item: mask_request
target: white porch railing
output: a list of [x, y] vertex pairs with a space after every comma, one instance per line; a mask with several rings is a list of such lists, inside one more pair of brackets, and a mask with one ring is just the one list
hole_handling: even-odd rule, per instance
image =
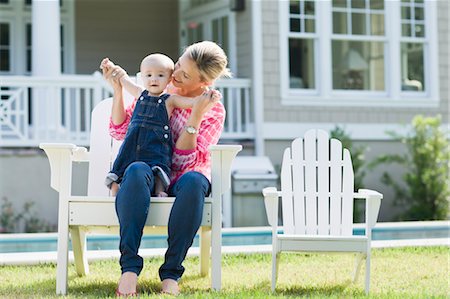
[[[36, 147], [41, 142], [68, 142], [86, 146], [89, 146], [90, 117], [93, 107], [104, 98], [111, 96], [110, 89], [98, 73], [93, 75], [65, 75], [57, 77], [9, 76], [0, 76], [0, 147]], [[250, 96], [250, 79], [226, 79], [217, 82], [216, 87], [223, 93], [223, 101], [227, 111], [226, 126], [221, 138], [228, 139], [242, 139], [253, 138], [253, 121]]]

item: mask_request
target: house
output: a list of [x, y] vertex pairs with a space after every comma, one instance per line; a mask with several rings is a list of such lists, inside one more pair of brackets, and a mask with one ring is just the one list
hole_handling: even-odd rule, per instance
[[[402, 147], [385, 134], [389, 130], [402, 131], [416, 114], [441, 115], [446, 126], [449, 121], [449, 5], [447, 1], [415, 0], [343, 0], [323, 1], [301, 0], [260, 1], [254, 0], [107, 0], [0, 0], [0, 197], [12, 201], [18, 210], [25, 201], [34, 200], [39, 216], [56, 224], [57, 195], [49, 186], [49, 168], [47, 158], [36, 146], [41, 142], [68, 142], [88, 146], [89, 114], [94, 104], [109, 95], [109, 89], [96, 73], [101, 58], [108, 57], [133, 74], [137, 72], [140, 60], [150, 52], [163, 52], [176, 59], [186, 45], [201, 40], [213, 40], [222, 45], [229, 57], [229, 66], [236, 77], [217, 82], [216, 87], [222, 91], [227, 109], [226, 127], [221, 142], [236, 142], [244, 144], [244, 155], [267, 155], [277, 167], [281, 161], [281, 152], [294, 137], [301, 136], [308, 128], [322, 128], [329, 131], [337, 125], [344, 127], [354, 141], [370, 148], [366, 156], [369, 160], [380, 153], [404, 151]], [[392, 205], [392, 195], [379, 181], [380, 171], [368, 173], [365, 182], [368, 187], [383, 191], [385, 197], [380, 214], [380, 221], [391, 220], [398, 211]], [[75, 175], [82, 182], [86, 169], [81, 165], [74, 168]], [[86, 192], [81, 188], [75, 188], [74, 194]], [[400, 173], [400, 169], [392, 168], [391, 173]]]

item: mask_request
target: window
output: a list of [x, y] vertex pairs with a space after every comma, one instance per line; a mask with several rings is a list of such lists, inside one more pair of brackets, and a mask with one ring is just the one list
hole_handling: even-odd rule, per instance
[[333, 30], [331, 47], [332, 57], [332, 89], [367, 90], [383, 91], [385, 89], [384, 66], [384, 47], [385, 39], [380, 40], [380, 37], [384, 37], [385, 32], [384, 27], [384, 5], [383, 0], [374, 0], [370, 1], [360, 0], [332, 0], [332, 18]]
[[288, 36], [289, 76], [289, 88], [316, 89], [315, 78], [315, 50], [317, 41], [316, 28], [315, 24], [316, 20], [315, 9], [315, 2], [311, 1], [297, 0], [291, 0], [289, 7], [289, 32]]
[[279, 2], [280, 38], [280, 83], [283, 103], [321, 105], [325, 102], [338, 105], [345, 103], [360, 105], [392, 105], [413, 103], [420, 105], [437, 105], [439, 99], [438, 94], [436, 29], [436, 1], [402, 0], [397, 1], [379, 0], [291, 0]]
[[422, 91], [426, 90], [424, 68], [425, 63], [424, 59], [425, 39], [425, 22], [424, 5], [423, 1], [417, 0], [416, 1], [402, 0], [401, 5], [401, 42], [400, 51], [401, 73], [401, 87], [402, 91]]
[[9, 23], [0, 23], [0, 72], [6, 71], [8, 73], [11, 69], [11, 41], [10, 34], [11, 32]]

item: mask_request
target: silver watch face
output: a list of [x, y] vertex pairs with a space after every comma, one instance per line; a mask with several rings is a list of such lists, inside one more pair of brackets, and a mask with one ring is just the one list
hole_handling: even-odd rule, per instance
[[190, 126], [186, 126], [186, 131], [191, 134], [193, 134], [197, 133], [197, 131], [194, 127]]

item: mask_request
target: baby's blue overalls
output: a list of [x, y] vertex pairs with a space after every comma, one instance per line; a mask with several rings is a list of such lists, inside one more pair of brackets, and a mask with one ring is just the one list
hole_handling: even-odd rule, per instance
[[123, 143], [115, 160], [113, 167], [104, 184], [109, 185], [114, 181], [120, 183], [127, 168], [131, 163], [138, 161], [144, 162], [151, 167], [156, 175], [160, 177], [166, 190], [170, 183], [169, 176], [173, 149], [171, 133], [169, 125], [169, 120], [165, 102], [170, 95], [168, 94], [163, 94], [158, 97], [149, 95], [147, 90], [144, 90], [138, 99]]

